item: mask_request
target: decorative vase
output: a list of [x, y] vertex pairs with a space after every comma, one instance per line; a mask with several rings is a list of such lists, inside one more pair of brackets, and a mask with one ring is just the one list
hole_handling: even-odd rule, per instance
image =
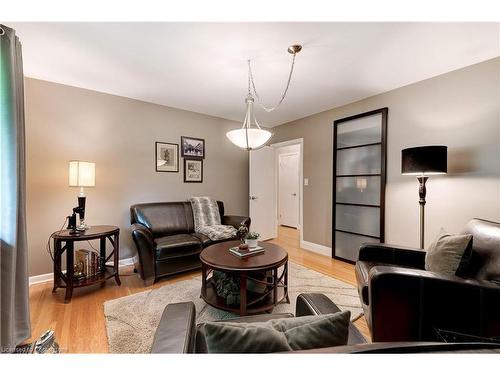
[[258, 240], [256, 239], [245, 239], [245, 243], [247, 244], [249, 248], [254, 248], [258, 246]]

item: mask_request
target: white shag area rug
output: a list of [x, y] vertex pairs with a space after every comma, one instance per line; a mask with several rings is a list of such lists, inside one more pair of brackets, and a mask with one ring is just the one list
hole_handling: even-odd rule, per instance
[[[232, 318], [237, 315], [208, 306], [200, 297], [201, 275], [192, 279], [177, 282], [155, 289], [108, 301], [104, 303], [104, 310], [109, 348], [109, 353], [148, 353], [151, 348], [155, 332], [158, 325], [165, 306], [171, 303], [192, 301], [196, 305], [197, 323]], [[351, 320], [355, 320], [362, 312], [356, 288], [346, 283], [296, 264], [289, 262], [289, 289], [290, 304], [282, 303], [274, 308], [273, 313], [294, 313], [296, 298], [301, 293], [322, 293], [326, 295], [342, 310], [351, 310]]]

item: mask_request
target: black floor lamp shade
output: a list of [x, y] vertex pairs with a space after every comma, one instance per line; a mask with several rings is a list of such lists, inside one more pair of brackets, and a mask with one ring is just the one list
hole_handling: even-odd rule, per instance
[[417, 179], [419, 183], [420, 226], [420, 247], [424, 249], [424, 218], [424, 207], [426, 203], [426, 182], [429, 178], [428, 175], [437, 174], [443, 174], [447, 173], [447, 146], [437, 145], [432, 146], [426, 146], [407, 148], [402, 150], [402, 174], [409, 175], [417, 175]]
[[447, 173], [447, 146], [435, 145], [437, 146], [426, 146], [407, 148], [402, 150], [402, 168], [401, 173], [404, 174], [416, 174], [414, 175], [423, 174], [442, 174]]

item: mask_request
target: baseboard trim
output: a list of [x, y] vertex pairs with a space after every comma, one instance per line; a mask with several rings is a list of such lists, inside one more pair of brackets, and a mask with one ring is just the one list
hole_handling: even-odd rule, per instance
[[[53, 280], [53, 274], [52, 272], [50, 273], [42, 274], [29, 277], [29, 286], [31, 286], [37, 284], [48, 282], [52, 282]], [[135, 261], [135, 257], [129, 257], [131, 258], [120, 259], [119, 262], [119, 267], [121, 267], [130, 266], [135, 264], [134, 259]], [[110, 264], [109, 261], [108, 264]]]
[[300, 247], [307, 250], [326, 256], [331, 257], [331, 253], [332, 249], [329, 247], [322, 245], [303, 240], [301, 240], [300, 243]]
[[53, 280], [53, 274], [52, 272], [44, 274], [32, 276], [29, 277], [29, 286], [35, 285], [36, 284], [48, 282]]

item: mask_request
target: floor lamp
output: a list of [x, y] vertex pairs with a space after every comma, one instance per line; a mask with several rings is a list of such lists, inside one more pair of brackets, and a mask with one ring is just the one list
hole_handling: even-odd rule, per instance
[[424, 249], [424, 211], [426, 192], [426, 183], [429, 175], [442, 174], [447, 174], [447, 146], [440, 146], [426, 146], [407, 148], [402, 150], [402, 167], [401, 171], [403, 175], [416, 175], [419, 183], [420, 226], [420, 247]]

